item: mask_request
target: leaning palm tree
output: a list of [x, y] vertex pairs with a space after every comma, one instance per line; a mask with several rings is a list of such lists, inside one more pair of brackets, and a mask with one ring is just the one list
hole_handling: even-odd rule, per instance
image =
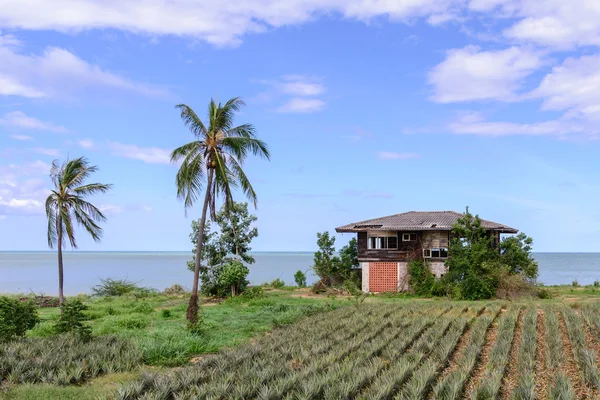
[[91, 165], [85, 158], [81, 157], [73, 160], [68, 160], [59, 166], [58, 160], [54, 160], [50, 171], [50, 175], [54, 188], [46, 200], [45, 207], [48, 220], [48, 229], [47, 236], [49, 248], [57, 247], [58, 256], [59, 301], [61, 305], [64, 301], [63, 286], [63, 262], [62, 249], [66, 245], [65, 234], [72, 248], [77, 248], [74, 229], [75, 221], [87, 231], [95, 241], [99, 241], [102, 233], [102, 228], [98, 226], [97, 221], [105, 221], [106, 217], [96, 206], [85, 200], [87, 196], [108, 191], [112, 185], [96, 183], [84, 184], [85, 180], [93, 173], [97, 171], [97, 167]]
[[181, 118], [195, 137], [193, 141], [174, 150], [171, 155], [171, 162], [182, 162], [176, 176], [177, 196], [184, 201], [186, 210], [194, 204], [204, 189], [204, 200], [201, 220], [198, 229], [198, 235], [192, 291], [187, 311], [187, 320], [192, 323], [196, 323], [198, 316], [198, 284], [204, 232], [208, 209], [214, 221], [216, 213], [216, 200], [222, 196], [226, 210], [233, 204], [232, 190], [239, 188], [256, 207], [257, 195], [242, 168], [244, 162], [249, 153], [269, 159], [270, 155], [266, 143], [256, 138], [254, 127], [250, 124], [234, 125], [234, 115], [245, 103], [238, 97], [231, 99], [224, 104], [216, 103], [212, 98], [209, 104], [207, 126], [189, 106], [182, 104], [176, 106], [181, 112]]

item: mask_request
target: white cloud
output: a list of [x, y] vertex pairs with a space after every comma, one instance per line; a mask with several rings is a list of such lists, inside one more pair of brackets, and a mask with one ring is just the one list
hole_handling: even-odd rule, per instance
[[40, 130], [49, 131], [57, 133], [65, 133], [69, 131], [65, 127], [56, 125], [48, 122], [44, 122], [38, 119], [31, 117], [20, 111], [14, 111], [6, 114], [0, 118], [0, 125], [12, 127], [29, 130]]
[[245, 34], [264, 32], [274, 28], [305, 23], [323, 15], [334, 14], [365, 22], [375, 17], [386, 16], [395, 21], [410, 22], [419, 17], [438, 16], [436, 21], [455, 10], [455, 0], [323, 0], [319, 1], [289, 0], [239, 0], [233, 7], [231, 3], [220, 1], [188, 0], [172, 0], [168, 1], [140, 0], [134, 3], [102, 0], [58, 0], [51, 2], [40, 2], [36, 0], [6, 0], [0, 3], [0, 27], [36, 30], [52, 30], [72, 32], [94, 29], [114, 29], [152, 36], [161, 35], [172, 35], [194, 37], [216, 45], [237, 45]]
[[403, 153], [386, 151], [382, 151], [382, 152], [377, 153], [377, 158], [383, 160], [401, 160], [414, 159], [419, 158], [419, 155], [415, 153]]
[[551, 120], [542, 122], [528, 123], [496, 122], [479, 121], [479, 122], [458, 121], [448, 124], [452, 133], [496, 137], [528, 135], [529, 136], [552, 136], [565, 137], [575, 134], [584, 134], [589, 137], [597, 135], [598, 129], [594, 132], [579, 124], [567, 121], [557, 120]]
[[277, 109], [278, 112], [283, 113], [309, 113], [323, 110], [325, 106], [325, 102], [319, 99], [311, 98], [294, 97], [287, 101], [287, 102]]
[[[0, 91], [0, 95], [10, 95], [34, 98], [44, 97], [55, 98], [68, 98], [77, 93], [89, 93], [93, 90], [107, 88], [138, 93], [143, 95], [154, 96], [162, 96], [166, 94], [164, 90], [155, 86], [132, 80], [104, 70], [97, 65], [91, 64], [63, 48], [48, 47], [40, 54], [24, 53], [20, 46], [6, 44], [4, 40], [0, 40]], [[1, 8], [7, 3], [0, 3], [0, 16], [3, 15]], [[0, 17], [0, 27], [4, 18]]]
[[19, 134], [11, 134], [10, 137], [15, 140], [24, 141], [32, 140], [33, 138], [30, 136]]
[[90, 149], [94, 148], [94, 142], [90, 139], [82, 139], [84, 140], [79, 140], [77, 143], [81, 148], [86, 149]]
[[523, 18], [504, 31], [505, 36], [509, 38], [533, 43], [558, 49], [568, 49], [583, 46], [600, 46], [600, 2], [584, 0], [573, 0], [566, 2], [559, 0], [548, 0], [541, 2], [535, 2], [520, 0], [511, 6], [517, 16]]
[[445, 60], [430, 71], [428, 79], [435, 92], [432, 98], [435, 102], [446, 103], [480, 100], [494, 100], [513, 101], [517, 99], [517, 91], [521, 88], [522, 80], [542, 65], [542, 60], [535, 54], [517, 47], [512, 47], [497, 51], [484, 51], [476, 46], [468, 46], [464, 48], [448, 50]]
[[12, 164], [7, 166], [0, 166], [0, 201], [0, 215], [39, 215], [43, 214], [43, 203], [49, 192], [45, 187], [43, 179], [37, 178], [32, 178], [29, 176], [39, 176], [40, 172], [38, 164], [30, 165], [16, 165]]
[[283, 77], [282, 81], [276, 83], [282, 93], [289, 94], [295, 96], [315, 96], [324, 93], [326, 89], [324, 85], [313, 78], [300, 75], [288, 75]]
[[130, 204], [126, 205], [106, 204], [102, 204], [97, 207], [104, 213], [107, 214], [119, 214], [130, 211], [137, 211], [152, 212], [152, 207], [142, 204]]
[[117, 142], [109, 142], [109, 148], [112, 155], [132, 159], [139, 160], [149, 164], [170, 164], [170, 157], [171, 151], [167, 149], [155, 147], [140, 147], [136, 145], [124, 144]]
[[552, 71], [544, 77], [538, 88], [531, 92], [531, 97], [543, 98], [542, 109], [567, 111], [569, 117], [575, 117], [592, 120], [600, 121], [600, 55], [584, 56], [580, 58], [568, 58], [561, 65], [554, 67]]
[[59, 157], [60, 155], [60, 151], [59, 149], [49, 148], [39, 147], [35, 147], [37, 148], [32, 148], [31, 150], [36, 153], [50, 156], [55, 157]]

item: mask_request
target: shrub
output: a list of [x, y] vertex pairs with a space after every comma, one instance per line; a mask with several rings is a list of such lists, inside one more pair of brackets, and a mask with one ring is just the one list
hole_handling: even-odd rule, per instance
[[301, 288], [307, 287], [306, 286], [306, 275], [300, 270], [298, 270], [294, 275], [294, 279], [297, 286]]
[[255, 299], [264, 298], [265, 296], [263, 288], [259, 286], [253, 286], [255, 287], [251, 287], [247, 288], [243, 295], [244, 295], [245, 298], [250, 299]]
[[264, 286], [277, 289], [280, 289], [285, 287], [285, 282], [279, 278], [276, 279], [264, 285]]
[[161, 316], [166, 319], [171, 317], [172, 315], [171, 311], [167, 309], [163, 309], [162, 311], [161, 309]]
[[244, 291], [249, 282], [245, 279], [249, 273], [249, 269], [240, 261], [232, 261], [224, 265], [218, 278], [218, 283], [223, 287], [229, 287], [231, 291], [231, 295], [233, 296]]
[[0, 299], [0, 342], [11, 340], [12, 338], [24, 336], [26, 332], [34, 327], [40, 321], [37, 312], [34, 302], [28, 301], [21, 301], [3, 296]]
[[577, 280], [573, 280], [572, 283], [572, 287], [580, 287], [580, 285], [578, 281]]
[[117, 280], [110, 278], [100, 279], [101, 283], [91, 288], [93, 296], [120, 296], [131, 293], [137, 290], [144, 289], [138, 286], [135, 282], [131, 282], [126, 279]]
[[167, 288], [163, 291], [163, 294], [170, 296], [177, 295], [182, 295], [186, 293], [186, 291], [182, 286], [178, 284], [175, 284]]
[[75, 299], [64, 302], [61, 308], [61, 315], [54, 325], [55, 332], [59, 334], [64, 333], [72, 333], [83, 339], [89, 339], [91, 336], [91, 328], [87, 325], [83, 323], [89, 319], [84, 312], [89, 308], [79, 300]]
[[600, 281], [596, 280], [593, 282], [593, 286], [596, 287], [600, 287]]
[[409, 284], [411, 288], [417, 295], [424, 296], [428, 296], [432, 294], [432, 290], [435, 283], [435, 277], [426, 264], [421, 260], [414, 260], [408, 263]]
[[553, 297], [552, 293], [548, 288], [542, 287], [538, 287], [537, 290], [536, 294], [538, 298], [543, 299], [550, 299]]

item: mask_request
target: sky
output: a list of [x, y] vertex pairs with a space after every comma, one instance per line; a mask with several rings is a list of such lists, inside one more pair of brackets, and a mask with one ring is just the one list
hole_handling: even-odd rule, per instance
[[[599, 251], [600, 215], [597, 205], [600, 192], [600, 2], [581, 0], [321, 0], [241, 0], [234, 3], [197, 0], [140, 0], [135, 3], [111, 0], [0, 0], [0, 250], [47, 250], [46, 223], [43, 204], [52, 186], [48, 174], [52, 161], [84, 156], [100, 169], [90, 180], [114, 185], [110, 193], [89, 199], [107, 214], [102, 241], [97, 244], [80, 229], [76, 231], [81, 251], [188, 251], [191, 220], [201, 215], [201, 203], [186, 212], [176, 197], [175, 178], [177, 166], [170, 163], [170, 151], [193, 139], [173, 106], [184, 102], [203, 117], [211, 97], [221, 102], [240, 95], [247, 104], [236, 116], [236, 123], [252, 123], [271, 151], [271, 162], [250, 157], [244, 165], [258, 195], [258, 237], [252, 244], [256, 251], [310, 251], [316, 248], [316, 233], [352, 222], [413, 210], [470, 210], [484, 218], [517, 228], [534, 238], [534, 251]], [[338, 235], [338, 245], [343, 245], [352, 235]]]

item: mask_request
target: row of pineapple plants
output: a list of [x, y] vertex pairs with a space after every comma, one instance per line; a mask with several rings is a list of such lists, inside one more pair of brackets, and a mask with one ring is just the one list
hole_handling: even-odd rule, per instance
[[583, 322], [572, 308], [562, 307], [562, 313], [564, 317], [572, 347], [574, 355], [583, 374], [584, 380], [587, 385], [596, 389], [600, 389], [600, 373], [596, 359], [596, 353], [592, 350], [588, 348]]
[[537, 308], [529, 308], [523, 317], [521, 339], [519, 345], [517, 359], [518, 382], [516, 387], [511, 396], [512, 400], [535, 400], [536, 396], [535, 374], [536, 362], [537, 340]]
[[[334, 376], [335, 367], [346, 372], [349, 366], [366, 371], [379, 371], [383, 366], [375, 359], [392, 343], [399, 343], [402, 337], [415, 335], [429, 325], [436, 316], [440, 316], [452, 307], [445, 305], [435, 307], [422, 305], [380, 305], [363, 305], [349, 313], [337, 310], [327, 314], [328, 320], [308, 318], [290, 327], [277, 330], [252, 344], [246, 345], [208, 357], [194, 367], [189, 367], [168, 375], [149, 375], [134, 383], [120, 388], [117, 395], [118, 399], [152, 398], [156, 396], [167, 399], [173, 398], [285, 398], [286, 393], [301, 396], [309, 396], [314, 392], [305, 388], [316, 387], [319, 394], [324, 394], [323, 376]], [[363, 383], [359, 383], [354, 391], [359, 390]]]
[[487, 307], [489, 312], [478, 317], [471, 327], [471, 331], [462, 357], [457, 360], [457, 367], [451, 372], [437, 383], [433, 389], [433, 398], [443, 400], [455, 400], [461, 398], [469, 379], [472, 375], [476, 365], [481, 355], [487, 332], [493, 322], [497, 317], [500, 311], [500, 305], [492, 305]]
[[520, 311], [519, 307], [514, 307], [508, 309], [504, 315], [500, 318], [495, 341], [490, 353], [489, 360], [482, 378], [471, 395], [471, 399], [495, 399], [498, 397], [509, 359], [509, 355], [512, 345], [516, 324]]
[[559, 324], [559, 320], [556, 312], [552, 309], [545, 309], [545, 318], [546, 338], [545, 342], [546, 346], [546, 369], [552, 377], [552, 382], [549, 391], [548, 398], [554, 400], [573, 400], [576, 396], [571, 382], [562, 370], [564, 357], [564, 351]]

